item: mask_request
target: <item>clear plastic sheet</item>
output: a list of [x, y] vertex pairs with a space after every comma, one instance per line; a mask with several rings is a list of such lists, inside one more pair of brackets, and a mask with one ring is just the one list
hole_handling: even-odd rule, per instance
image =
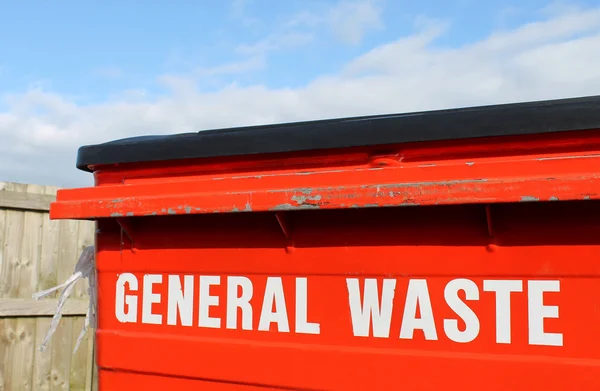
[[57, 307], [49, 329], [41, 346], [39, 351], [44, 351], [52, 336], [55, 332], [62, 316], [61, 312], [65, 303], [78, 281], [83, 278], [87, 278], [89, 283], [88, 291], [89, 297], [89, 303], [84, 325], [78, 337], [74, 348], [74, 352], [78, 350], [79, 346], [85, 335], [89, 327], [96, 328], [96, 308], [97, 302], [95, 256], [94, 246], [88, 246], [83, 251], [75, 267], [74, 273], [63, 283], [52, 288], [32, 294], [34, 299], [38, 300], [59, 289], [64, 288], [59, 297]]

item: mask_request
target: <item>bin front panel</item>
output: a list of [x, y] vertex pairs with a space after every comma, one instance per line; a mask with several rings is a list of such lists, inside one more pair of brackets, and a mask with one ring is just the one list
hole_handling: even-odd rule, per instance
[[327, 210], [153, 217], [99, 221], [97, 268], [99, 277], [99, 327], [97, 334], [100, 389], [117, 389], [117, 384], [144, 384], [144, 389], [253, 389], [257, 388], [322, 390], [417, 389], [503, 390], [510, 389], [579, 390], [600, 389], [600, 340], [595, 336], [600, 325], [600, 205], [595, 201], [437, 206], [408, 208]]
[[429, 143], [417, 143], [299, 154], [230, 159], [184, 160], [161, 165], [154, 163], [99, 168], [95, 173], [97, 187], [61, 190], [50, 212], [51, 217], [82, 219], [94, 218], [186, 215], [220, 213], [387, 207], [414, 205], [428, 205], [562, 200], [600, 200], [600, 177], [596, 169], [600, 164], [600, 130], [539, 136], [526, 136]]

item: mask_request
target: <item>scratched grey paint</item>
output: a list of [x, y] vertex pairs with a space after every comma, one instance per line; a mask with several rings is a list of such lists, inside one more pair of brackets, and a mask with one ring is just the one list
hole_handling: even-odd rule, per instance
[[303, 204], [295, 206], [289, 203], [283, 203], [285, 204], [280, 204], [274, 207], [269, 209], [269, 211], [281, 211], [300, 210], [317, 209], [321, 208], [317, 205], [311, 204]]
[[304, 204], [309, 202], [310, 201], [320, 201], [322, 198], [322, 196], [318, 194], [314, 196], [307, 195], [303, 196], [301, 196], [295, 195], [291, 197], [291, 199], [299, 204]]
[[534, 202], [539, 201], [541, 200], [537, 197], [531, 196], [522, 196], [520, 201], [523, 202]]
[[[312, 188], [283, 189], [279, 189], [267, 190], [268, 193], [280, 193], [293, 194], [289, 199], [294, 202], [280, 204], [268, 209], [272, 211], [281, 211], [311, 209], [320, 209], [323, 196], [319, 192], [329, 192], [342, 191], [347, 190], [343, 187]], [[406, 196], [406, 193], [400, 189], [418, 189], [421, 187], [432, 187], [462, 185], [469, 185], [488, 182], [488, 179], [467, 179], [465, 180], [457, 180], [426, 182], [398, 183], [394, 184], [366, 185], [359, 186], [361, 189], [372, 190], [377, 190], [372, 196], [378, 197], [401, 198]], [[414, 206], [419, 204], [417, 203], [404, 200], [404, 202], [393, 204], [389, 203], [352, 204], [347, 207], [354, 208], [387, 207], [400, 206]], [[167, 213], [171, 215], [184, 212], [190, 214], [193, 210], [202, 211], [202, 208], [193, 208], [189, 206], [180, 206], [176, 207], [183, 212], [178, 212], [172, 208], [162, 209], [162, 214]], [[230, 212], [250, 212], [254, 210], [250, 199], [245, 203], [243, 211], [235, 205]], [[332, 194], [328, 197], [335, 198], [337, 197], [350, 199], [363, 196], [361, 194], [355, 193], [339, 195]], [[541, 200], [538, 197], [526, 195], [521, 197], [521, 202], [536, 202]], [[240, 195], [244, 194], [251, 197], [253, 192], [238, 192], [224, 193], [231, 195]], [[110, 217], [122, 217], [123, 213], [113, 213]], [[550, 201], [558, 201], [558, 197], [550, 197]], [[133, 216], [133, 213], [128, 212], [126, 216]], [[148, 215], [157, 215], [157, 212], [153, 212]], [[590, 195], [583, 198], [586, 199], [591, 199]], [[112, 202], [122, 201], [121, 198]], [[216, 209], [213, 213], [220, 213]], [[341, 206], [346, 207], [346, 204]]]

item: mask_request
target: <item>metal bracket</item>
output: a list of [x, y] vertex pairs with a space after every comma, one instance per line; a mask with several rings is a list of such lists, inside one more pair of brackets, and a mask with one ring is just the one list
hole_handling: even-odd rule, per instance
[[294, 244], [292, 236], [290, 227], [289, 220], [286, 213], [280, 212], [275, 212], [275, 216], [284, 235], [286, 240], [286, 252], [291, 253], [294, 249]]
[[491, 210], [491, 206], [490, 205], [486, 205], [485, 207], [486, 217], [487, 227], [488, 235], [493, 238], [494, 234], [492, 220]]
[[493, 224], [491, 209], [491, 205], [486, 205], [485, 207], [487, 227], [487, 231], [488, 235], [491, 239], [486, 246], [486, 251], [493, 253], [498, 251], [499, 247], [497, 243], [497, 239], [495, 235]]
[[121, 229], [121, 244], [124, 245], [123, 234], [128, 238], [131, 244], [131, 248], [132, 252], [136, 252], [138, 250], [135, 246], [135, 241], [133, 238], [133, 225], [131, 219], [127, 218], [117, 218], [116, 220], [119, 225]]

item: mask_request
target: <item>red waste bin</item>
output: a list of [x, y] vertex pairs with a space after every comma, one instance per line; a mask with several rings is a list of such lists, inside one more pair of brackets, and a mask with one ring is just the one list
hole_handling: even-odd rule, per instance
[[249, 127], [167, 136], [133, 138], [80, 148], [77, 167], [94, 173], [95, 187], [61, 190], [50, 212], [52, 219], [95, 219], [98, 296], [97, 360], [100, 390], [256, 390], [265, 389], [338, 390], [600, 390], [600, 178], [600, 96], [574, 99]]

